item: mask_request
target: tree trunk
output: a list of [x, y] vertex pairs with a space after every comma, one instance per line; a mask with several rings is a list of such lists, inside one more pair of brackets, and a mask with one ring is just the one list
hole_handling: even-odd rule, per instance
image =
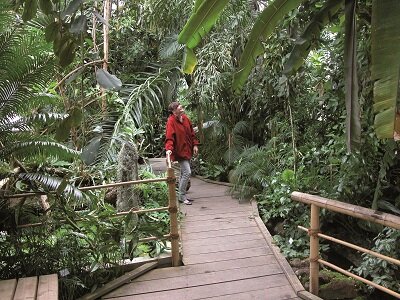
[[[138, 154], [137, 147], [133, 144], [125, 143], [122, 147], [118, 157], [118, 172], [117, 176], [118, 182], [130, 181], [134, 180], [138, 180]], [[116, 203], [117, 211], [121, 212], [123, 211], [127, 211], [131, 209], [139, 209], [139, 204], [140, 200], [134, 184], [130, 186], [123, 186], [118, 188], [117, 193], [117, 201]]]

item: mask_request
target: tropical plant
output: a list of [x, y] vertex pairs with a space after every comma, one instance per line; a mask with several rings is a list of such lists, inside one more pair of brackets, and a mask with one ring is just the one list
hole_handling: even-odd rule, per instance
[[[386, 1], [376, 1], [372, 4], [372, 77], [375, 81], [374, 98], [375, 103], [374, 109], [377, 114], [375, 120], [376, 135], [381, 138], [393, 138], [395, 129], [396, 102], [398, 90], [398, 70], [399, 62], [398, 55], [390, 55], [400, 51], [397, 41], [400, 35], [398, 31], [399, 9], [399, 2], [394, 0]], [[256, 62], [257, 57], [265, 51], [261, 41], [269, 37], [277, 24], [290, 11], [297, 7], [303, 1], [276, 0], [269, 4], [259, 16], [253, 27], [241, 57], [239, 68], [233, 79], [232, 88], [237, 91], [243, 86]], [[359, 106], [357, 96], [355, 55], [355, 1], [348, 1], [346, 5], [346, 49], [347, 89], [346, 104], [348, 116], [347, 122], [348, 150], [360, 143], [360, 135]], [[213, 0], [197, 1], [192, 14], [182, 31], [178, 40], [192, 50], [210, 29], [216, 21], [218, 16], [227, 3], [222, 1], [217, 8], [213, 10], [215, 4]], [[328, 1], [324, 7], [315, 16], [303, 35], [309, 37], [319, 33], [321, 27], [329, 20], [330, 13], [335, 13], [341, 5], [340, 1]], [[309, 49], [309, 39], [302, 38], [292, 57], [296, 64], [289, 62], [294, 68], [298, 67], [300, 62]], [[201, 24], [206, 29], [198, 33]], [[385, 47], [390, 43], [391, 47]]]
[[[57, 159], [72, 160], [78, 157], [78, 152], [54, 141], [44, 128], [44, 123], [49, 129], [53, 123], [53, 131], [56, 127], [54, 121], [61, 120], [67, 116], [55, 113], [48, 106], [58, 101], [57, 97], [53, 94], [45, 93], [47, 86], [55, 72], [54, 57], [49, 53], [47, 44], [42, 40], [39, 33], [33, 29], [24, 28], [9, 18], [8, 27], [4, 26], [0, 34], [1, 47], [0, 52], [0, 140], [1, 147], [0, 152], [1, 161], [9, 164], [9, 170], [2, 174], [3, 178], [13, 179], [8, 182], [7, 187], [12, 194], [12, 185], [21, 180], [31, 182], [30, 188], [37, 190], [36, 182], [41, 184], [45, 190], [67, 190], [69, 194], [82, 197], [82, 195], [64, 181], [40, 172], [30, 173], [28, 165], [35, 158], [36, 162], [49, 160], [49, 158]], [[6, 6], [1, 7], [2, 14], [13, 15], [10, 9]], [[20, 167], [16, 173], [12, 169], [14, 164]]]

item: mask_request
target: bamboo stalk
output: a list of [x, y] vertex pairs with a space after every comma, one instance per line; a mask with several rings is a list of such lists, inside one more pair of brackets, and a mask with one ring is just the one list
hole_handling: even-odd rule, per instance
[[318, 196], [298, 192], [294, 192], [290, 195], [292, 200], [308, 204], [313, 204], [319, 207], [328, 209], [329, 210], [347, 215], [368, 221], [374, 222], [391, 228], [400, 229], [400, 217], [386, 213], [370, 209], [355, 205], [325, 198]]
[[[353, 244], [324, 234], [318, 233], [319, 238], [320, 237], [331, 241], [348, 247], [356, 250], [376, 257], [387, 261], [394, 264], [400, 265], [400, 260], [395, 259], [391, 257], [378, 253], [373, 251]], [[302, 226], [298, 226], [298, 228], [304, 231], [308, 232], [308, 229]]]
[[320, 229], [319, 214], [319, 207], [313, 204], [311, 206], [311, 217], [310, 232], [312, 233], [310, 236], [310, 293], [314, 294], [314, 295], [318, 296], [319, 290], [319, 265], [318, 261], [319, 257], [319, 239], [317, 234]]
[[[84, 191], [89, 190], [93, 190], [105, 188], [115, 187], [128, 185], [135, 184], [142, 184], [156, 182], [166, 182], [168, 178], [159, 178], [155, 179], [149, 179], [130, 181], [116, 183], [108, 184], [93, 186], [83, 187], [79, 188], [79, 190]], [[55, 194], [55, 192], [51, 192], [47, 193], [43, 192], [30, 192], [26, 193], [17, 194], [9, 195], [2, 195], [3, 198], [7, 199], [25, 197], [32, 197], [38, 195]]]
[[167, 167], [168, 169], [172, 168], [171, 155], [170, 153], [167, 153]]
[[133, 184], [151, 183], [154, 182], [163, 182], [167, 181], [167, 178], [159, 178], [155, 179], [150, 179], [138, 180], [122, 182], [109, 184], [100, 185], [96, 186], [92, 186], [84, 187], [80, 188], [81, 191], [92, 190], [106, 188], [122, 186]]
[[347, 276], [351, 277], [364, 283], [374, 287], [397, 298], [400, 299], [400, 294], [387, 288], [368, 280], [361, 277], [345, 270], [321, 259], [319, 259], [318, 262], [335, 270]]
[[180, 259], [179, 248], [179, 238], [178, 223], [178, 219], [177, 212], [178, 212], [176, 195], [175, 184], [176, 180], [175, 175], [173, 169], [169, 167], [167, 170], [168, 184], [169, 195], [168, 193], [169, 201], [170, 223], [171, 250], [172, 252], [172, 266], [174, 267], [179, 266]]
[[146, 242], [156, 240], [161, 240], [170, 239], [170, 235], [168, 234], [166, 235], [161, 236], [163, 237], [150, 237], [139, 239], [138, 242]]
[[[141, 214], [147, 213], [160, 211], [164, 211], [168, 210], [168, 207], [161, 207], [159, 208], [148, 209], [142, 210], [131, 210], [123, 212], [121, 212], [111, 215], [110, 218], [112, 218], [124, 216], [130, 213]], [[17, 228], [23, 228], [36, 227], [44, 225], [44, 223], [43, 222], [40, 222], [36, 223], [31, 223], [19, 225], [17, 225]], [[75, 222], [78, 222], [84, 220], [81, 218], [77, 219], [72, 220]], [[60, 220], [61, 223], [65, 223], [68, 221], [66, 220]]]

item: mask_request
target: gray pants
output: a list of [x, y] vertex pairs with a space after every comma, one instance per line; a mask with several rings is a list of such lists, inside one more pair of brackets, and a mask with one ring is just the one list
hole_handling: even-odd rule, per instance
[[182, 202], [186, 200], [186, 192], [188, 183], [191, 176], [190, 160], [183, 160], [179, 161], [180, 167], [180, 171], [179, 188], [178, 193], [179, 191], [179, 200]]

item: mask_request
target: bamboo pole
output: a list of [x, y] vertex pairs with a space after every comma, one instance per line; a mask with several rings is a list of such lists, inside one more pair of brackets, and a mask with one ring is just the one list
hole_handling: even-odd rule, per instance
[[354, 217], [368, 221], [374, 222], [391, 228], [400, 229], [400, 217], [386, 213], [343, 202], [329, 199], [317, 196], [299, 192], [294, 192], [290, 195], [292, 200], [308, 204], [313, 204], [319, 207], [328, 209], [332, 211], [340, 213]]
[[319, 265], [318, 261], [319, 257], [319, 242], [318, 233], [320, 229], [319, 214], [319, 207], [313, 204], [311, 206], [311, 213], [310, 236], [310, 293], [314, 294], [314, 295], [318, 296], [319, 290]]
[[[400, 265], [400, 260], [395, 259], [391, 257], [378, 253], [373, 251], [353, 244], [324, 234], [318, 233], [319, 238], [320, 237], [331, 241], [345, 246], [356, 250], [376, 257], [387, 261], [394, 264]], [[304, 231], [308, 232], [308, 229], [302, 226], [298, 226], [298, 228]]]
[[[141, 214], [160, 211], [165, 211], [169, 209], [169, 207], [161, 207], [157, 208], [148, 209], [140, 210], [131, 210], [114, 214], [108, 217], [112, 218], [124, 216], [130, 213]], [[17, 228], [23, 228], [36, 227], [44, 225], [44, 223], [43, 222], [40, 222], [36, 223], [31, 223], [19, 225], [17, 225]], [[77, 222], [84, 220], [82, 219], [84, 218], [78, 218], [80, 219], [75, 219], [72, 221]], [[60, 220], [61, 223], [67, 223], [67, 220]]]
[[[166, 182], [168, 178], [158, 178], [154, 179], [149, 179], [130, 181], [115, 183], [100, 185], [83, 187], [79, 188], [80, 191], [93, 190], [107, 188], [116, 187], [134, 184], [141, 184], [157, 182]], [[2, 195], [3, 198], [7, 199], [25, 197], [32, 197], [38, 195], [56, 194], [54, 193], [56, 192], [47, 192], [49, 193], [41, 192], [29, 192], [27, 193], [16, 194], [10, 195]]]
[[168, 234], [166, 235], [161, 236], [163, 237], [157, 237], [151, 236], [153, 237], [142, 238], [137, 241], [139, 242], [145, 242], [157, 240], [161, 240], [170, 239], [170, 235]]
[[106, 188], [122, 186], [133, 184], [151, 183], [156, 182], [163, 182], [167, 181], [167, 178], [157, 178], [155, 179], [148, 179], [129, 181], [116, 183], [100, 185], [96, 186], [92, 186], [84, 187], [80, 188], [81, 191], [92, 190]]
[[364, 283], [374, 287], [397, 298], [400, 299], [400, 294], [387, 288], [368, 280], [354, 274], [332, 264], [321, 259], [319, 259], [318, 262], [335, 270], [347, 276], [351, 277]]
[[169, 195], [168, 193], [169, 201], [170, 225], [171, 250], [172, 254], [172, 266], [174, 267], [179, 266], [180, 259], [179, 248], [179, 240], [178, 221], [177, 212], [178, 212], [176, 196], [175, 184], [176, 180], [175, 176], [174, 171], [171, 167], [170, 157], [168, 155], [167, 159], [168, 167], [167, 172]]

